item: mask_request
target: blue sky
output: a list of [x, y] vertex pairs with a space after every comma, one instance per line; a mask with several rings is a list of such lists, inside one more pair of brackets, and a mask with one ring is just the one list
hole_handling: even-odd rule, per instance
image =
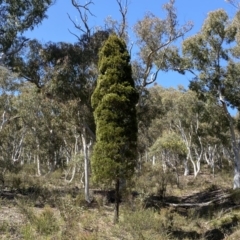
[[[71, 0], [56, 0], [56, 3], [50, 7], [47, 13], [48, 18], [43, 21], [41, 25], [40, 25], [32, 31], [27, 33], [27, 37], [35, 38], [44, 43], [49, 41], [58, 42], [60, 41], [73, 43], [76, 42], [76, 37], [70, 34], [69, 30], [78, 34], [78, 32], [74, 29], [73, 25], [69, 19], [67, 14], [71, 15], [71, 18], [77, 21], [80, 21], [78, 14], [71, 4]], [[230, 16], [233, 16], [236, 10], [233, 6], [227, 3], [223, 0], [176, 0], [175, 5], [177, 9], [179, 23], [182, 24], [190, 20], [194, 22], [194, 28], [189, 32], [188, 36], [192, 35], [199, 31], [206, 16], [209, 11], [213, 11], [222, 8], [228, 12]], [[162, 5], [168, 1], [160, 0], [129, 0], [128, 16], [128, 22], [130, 27], [134, 25], [137, 21], [142, 19], [147, 12], [151, 12], [160, 18], [164, 18], [164, 12], [162, 9]], [[104, 19], [109, 16], [117, 20], [121, 18], [116, 0], [93, 0], [94, 4], [89, 7], [95, 16], [89, 16], [89, 25], [93, 27], [96, 26], [104, 26]], [[188, 86], [190, 75], [183, 76], [177, 73], [170, 72], [166, 73], [161, 73], [160, 71], [157, 83], [165, 87], [175, 87], [178, 85]], [[79, 0], [79, 3], [83, 4], [87, 0]], [[130, 33], [130, 38], [134, 39], [134, 35]]]

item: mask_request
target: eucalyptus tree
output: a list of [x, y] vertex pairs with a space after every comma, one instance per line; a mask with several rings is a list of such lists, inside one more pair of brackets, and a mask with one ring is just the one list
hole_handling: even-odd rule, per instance
[[[159, 86], [155, 86], [149, 89], [150, 96], [155, 104], [160, 102], [159, 107], [161, 114], [152, 120], [148, 130], [148, 134], [151, 140], [150, 154], [155, 157], [156, 161], [161, 159], [166, 167], [166, 161], [168, 166], [176, 169], [173, 163], [177, 166], [184, 165], [184, 175], [188, 175], [189, 171], [189, 163], [191, 163], [195, 177], [199, 173], [201, 164], [204, 158], [210, 166], [214, 167], [213, 163], [217, 161], [218, 154], [214, 152], [222, 146], [227, 147], [228, 141], [228, 135], [226, 125], [226, 119], [223, 115], [220, 107], [210, 101], [204, 102], [198, 99], [196, 93], [190, 90], [185, 90], [181, 85], [178, 89], [170, 88], [165, 89], [165, 88]], [[175, 140], [180, 139], [173, 144], [176, 148], [175, 153], [173, 147], [169, 147], [169, 151], [164, 150], [161, 144], [166, 145], [164, 141], [169, 142], [168, 134], [171, 135], [177, 135]], [[186, 155], [183, 154], [177, 155], [178, 149], [181, 144], [184, 144], [186, 151]], [[163, 158], [163, 156], [167, 156], [165, 153], [169, 155], [174, 153], [175, 155], [172, 160], [176, 159], [171, 164], [170, 158]]]
[[236, 24], [236, 21], [230, 22], [227, 13], [223, 10], [219, 10], [209, 13], [204, 23], [200, 32], [194, 36], [187, 39], [183, 42], [183, 55], [185, 59], [183, 63], [182, 69], [188, 69], [195, 74], [193, 79], [190, 84], [190, 88], [196, 92], [203, 99], [212, 99], [222, 107], [223, 113], [228, 120], [228, 124], [231, 137], [232, 148], [234, 155], [234, 169], [233, 188], [240, 188], [240, 163], [239, 148], [234, 129], [234, 121], [229, 111], [229, 107], [236, 108], [238, 109], [240, 105], [239, 78], [240, 65], [237, 60], [238, 54], [237, 36], [239, 25]]
[[92, 168], [95, 181], [108, 183], [115, 182], [115, 212], [114, 221], [117, 222], [119, 214], [119, 185], [121, 179], [128, 179], [133, 175], [136, 164], [137, 134], [136, 104], [138, 100], [138, 94], [132, 76], [130, 58], [125, 42], [115, 35], [111, 35], [106, 41], [100, 51], [99, 56], [99, 75], [96, 88], [92, 96], [91, 100], [94, 111], [94, 117], [96, 125], [96, 143], [93, 150], [92, 159]]
[[180, 135], [172, 130], [167, 130], [169, 131], [164, 131], [157, 139], [151, 147], [150, 149], [150, 153], [156, 158], [157, 157], [162, 163], [163, 173], [164, 171], [165, 173], [168, 168], [175, 171], [176, 175], [177, 184], [179, 185], [179, 169], [181, 165], [181, 161], [187, 157], [187, 148], [185, 144]]
[[38, 0], [40, 1], [32, 0], [27, 1], [23, 0], [13, 0], [9, 1], [5, 0], [1, 0], [0, 3], [0, 47], [1, 61], [11, 65], [13, 58], [24, 46], [28, 39], [24, 36], [24, 32], [28, 30], [33, 30], [35, 26], [39, 25], [46, 16], [46, 12], [49, 7], [53, 4], [54, 0]]
[[[91, 145], [95, 137], [94, 133], [95, 129], [90, 99], [93, 90], [95, 86], [98, 72], [97, 68], [98, 56], [98, 50], [102, 43], [109, 35], [108, 31], [97, 31], [89, 36], [85, 33], [79, 38], [77, 43], [71, 44], [62, 42], [56, 43], [50, 42], [44, 45], [35, 40], [29, 41], [28, 46], [25, 50], [24, 54], [14, 59], [14, 71], [18, 72], [20, 77], [23, 81], [31, 83], [35, 85], [39, 94], [41, 94], [43, 99], [48, 99], [50, 104], [54, 103], [58, 108], [59, 114], [66, 117], [65, 121], [67, 122], [69, 133], [73, 133], [74, 138], [68, 137], [64, 138], [65, 153], [67, 154], [67, 163], [72, 158], [76, 159], [75, 155], [79, 155], [82, 150], [84, 152], [85, 166], [85, 180], [86, 198], [89, 202], [88, 180], [89, 170], [88, 166], [89, 162], [88, 158], [90, 145]], [[73, 165], [73, 172], [75, 172], [76, 167]], [[68, 114], [63, 112], [68, 110]], [[78, 146], [76, 149], [76, 140]], [[60, 122], [61, 117], [58, 118]]]
[[13, 73], [6, 68], [2, 66], [0, 66], [0, 93], [1, 91], [0, 98], [0, 103], [1, 113], [0, 111], [1, 116], [0, 131], [1, 132], [6, 124], [9, 123], [10, 119], [11, 119], [18, 116], [13, 116], [13, 114], [17, 114], [10, 111], [11, 107], [11, 100], [13, 97], [16, 90], [18, 89], [19, 83], [16, 79], [17, 77], [16, 75], [12, 74]]
[[18, 110], [19, 119], [20, 118], [26, 132], [24, 142], [24, 158], [28, 159], [28, 163], [36, 163], [36, 173], [40, 175], [45, 172], [53, 171], [57, 166], [60, 166], [62, 157], [61, 154], [61, 149], [63, 145], [63, 141], [64, 131], [64, 125], [60, 108], [56, 101], [52, 101], [48, 98], [47, 98], [42, 94], [38, 92], [38, 88], [34, 84], [27, 82], [20, 89], [20, 93], [17, 97], [14, 103], [14, 107]]
[[[186, 152], [184, 163], [185, 172], [184, 175], [187, 175], [189, 170], [188, 167], [188, 162], [191, 161], [194, 171], [194, 175], [196, 176], [200, 170], [200, 162], [202, 158], [203, 152], [202, 138], [199, 134], [199, 130], [201, 118], [203, 114], [202, 103], [198, 101], [194, 93], [190, 91], [182, 91], [179, 89], [168, 88], [170, 89], [164, 89], [160, 87], [156, 87], [155, 91], [159, 91], [161, 96], [162, 110], [162, 115], [159, 119], [155, 119], [152, 124], [149, 130], [152, 131], [155, 129], [160, 129], [160, 128], [155, 126], [161, 126], [161, 127], [161, 131], [155, 131], [155, 137], [152, 138], [156, 140], [155, 141], [151, 148], [152, 152], [158, 146], [164, 141], [161, 139], [167, 139], [165, 133], [165, 137], [162, 136], [163, 132], [172, 132], [178, 135], [179, 141], [177, 141], [181, 146], [182, 142], [185, 146]], [[175, 144], [176, 150], [179, 144]]]
[[17, 97], [15, 96], [19, 84], [17, 80], [16, 81], [17, 76], [13, 74], [7, 69], [1, 66], [0, 69], [0, 113], [1, 117], [0, 126], [0, 156], [1, 154], [0, 161], [0, 170], [4, 172], [6, 169], [10, 170], [15, 164], [21, 160], [21, 154], [23, 146], [23, 142], [25, 135], [25, 130], [19, 118], [18, 110], [14, 107], [14, 103]]
[[[153, 143], [149, 138], [147, 140], [147, 130], [151, 122], [151, 117], [147, 117], [146, 113], [151, 111], [153, 106], [148, 105], [150, 95], [148, 86], [154, 83], [158, 78], [158, 73], [162, 71], [168, 71], [176, 67], [174, 61], [178, 62], [180, 58], [175, 57], [178, 49], [173, 45], [183, 37], [192, 27], [192, 23], [188, 22], [182, 26], [178, 22], [177, 13], [174, 0], [171, 0], [163, 6], [163, 12], [167, 14], [162, 18], [151, 13], [146, 14], [143, 19], [140, 20], [135, 24], [133, 29], [137, 40], [136, 41], [137, 52], [136, 57], [132, 62], [133, 77], [140, 95], [138, 106], [138, 113], [139, 135], [140, 133], [139, 144], [140, 156], [142, 156], [144, 152], [147, 153], [149, 148]], [[159, 110], [155, 113], [159, 113], [160, 110], [157, 105], [161, 106], [161, 101], [159, 98], [159, 102], [154, 105]]]
[[[59, 46], [55, 44], [50, 44], [46, 52], [49, 57], [49, 60], [55, 62], [52, 74], [52, 80], [47, 85], [46, 92], [56, 100], [61, 102], [67, 105], [73, 101], [78, 101], [72, 113], [76, 113], [72, 117], [76, 122], [72, 125], [76, 127], [77, 133], [81, 138], [82, 147], [84, 159], [85, 181], [85, 197], [88, 202], [90, 202], [89, 191], [89, 151], [92, 144], [95, 139], [95, 128], [90, 100], [94, 88], [96, 84], [97, 74], [98, 51], [104, 40], [108, 37], [109, 33], [108, 31], [98, 31], [90, 36], [86, 34], [79, 38], [79, 42], [73, 45], [69, 45], [61, 43]], [[73, 109], [71, 106], [69, 109]]]
[[141, 168], [142, 163], [150, 160], [149, 149], [154, 143], [164, 129], [161, 121], [160, 120], [164, 114], [161, 96], [161, 92], [159, 91], [158, 87], [155, 86], [147, 89], [149, 90], [145, 92], [145, 100], [142, 99], [141, 103], [141, 107], [137, 106], [138, 122], [138, 154], [139, 156], [138, 167]]
[[177, 48], [173, 45], [176, 41], [182, 37], [189, 31], [190, 31], [193, 25], [192, 22], [188, 22], [182, 26], [179, 25], [177, 17], [177, 12], [175, 6], [174, 7], [175, 1], [171, 0], [169, 2], [163, 5], [163, 8], [166, 12], [166, 17], [162, 19], [158, 17], [153, 14], [149, 13], [141, 20], [140, 20], [135, 24], [134, 29], [137, 38], [137, 42], [139, 49], [138, 56], [139, 54], [139, 59], [133, 63], [133, 69], [136, 76], [138, 76], [137, 80], [138, 86], [142, 89], [156, 81], [159, 71], [167, 71], [175, 68], [175, 61], [177, 62], [181, 59], [177, 57]]

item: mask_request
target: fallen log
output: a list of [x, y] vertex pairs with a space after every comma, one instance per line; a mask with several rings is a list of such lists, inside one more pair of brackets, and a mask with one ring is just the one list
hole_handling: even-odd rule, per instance
[[191, 202], [179, 203], [173, 203], [167, 202], [163, 203], [167, 205], [167, 206], [178, 207], [201, 207], [208, 206], [213, 203], [220, 202], [224, 201], [223, 200], [228, 198], [229, 196], [230, 198], [230, 194], [224, 194], [226, 195], [222, 195], [215, 198], [210, 201], [205, 202], [189, 203]]

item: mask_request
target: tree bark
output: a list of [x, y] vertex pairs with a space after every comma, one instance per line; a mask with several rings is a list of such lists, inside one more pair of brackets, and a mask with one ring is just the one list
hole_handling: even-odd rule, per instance
[[187, 157], [184, 161], [184, 176], [188, 176], [189, 174], [189, 163], [188, 165], [189, 160]]
[[[74, 163], [74, 166], [73, 166], [71, 179], [66, 182], [71, 183], [73, 180], [75, 176], [76, 170], [76, 163]], [[65, 179], [66, 181], [66, 178]]]
[[40, 176], [41, 176], [40, 163], [39, 154], [40, 150], [40, 146], [38, 138], [36, 139], [37, 147], [37, 154], [36, 158], [37, 164], [37, 175]]
[[120, 182], [118, 178], [117, 177], [115, 184], [115, 199], [114, 214], [114, 224], [117, 224], [119, 221], [119, 212], [120, 196]]
[[39, 157], [38, 153], [36, 157], [37, 165], [37, 175], [40, 176], [41, 176], [40, 163]]
[[[223, 107], [229, 122], [231, 137], [232, 146], [234, 154], [234, 172], [233, 185], [233, 189], [237, 189], [240, 188], [240, 163], [239, 148], [237, 143], [235, 134], [234, 129], [232, 118], [227, 108], [225, 101], [223, 100], [222, 103]], [[224, 98], [220, 98], [222, 99]]]
[[156, 157], [155, 154], [152, 158], [152, 165], [156, 165]]
[[[83, 133], [81, 134], [83, 147], [84, 161], [84, 169], [85, 181], [84, 185], [85, 195], [85, 200], [89, 203], [90, 203], [89, 188], [89, 163], [88, 150], [89, 146], [87, 146], [86, 139], [86, 130], [87, 129], [83, 128]], [[91, 146], [91, 143], [90, 144]]]

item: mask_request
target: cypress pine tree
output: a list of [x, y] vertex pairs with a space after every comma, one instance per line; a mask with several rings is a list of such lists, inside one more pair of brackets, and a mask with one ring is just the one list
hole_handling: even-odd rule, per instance
[[130, 57], [124, 41], [115, 35], [111, 35], [105, 43], [99, 53], [99, 76], [97, 82], [97, 86], [91, 98], [96, 126], [96, 142], [92, 156], [92, 168], [95, 181], [107, 183], [115, 182], [115, 214], [114, 221], [118, 222], [119, 202], [119, 180], [129, 178], [133, 175], [136, 162], [137, 130], [136, 108], [135, 107], [138, 100], [138, 94], [132, 76], [132, 72], [130, 62]]

